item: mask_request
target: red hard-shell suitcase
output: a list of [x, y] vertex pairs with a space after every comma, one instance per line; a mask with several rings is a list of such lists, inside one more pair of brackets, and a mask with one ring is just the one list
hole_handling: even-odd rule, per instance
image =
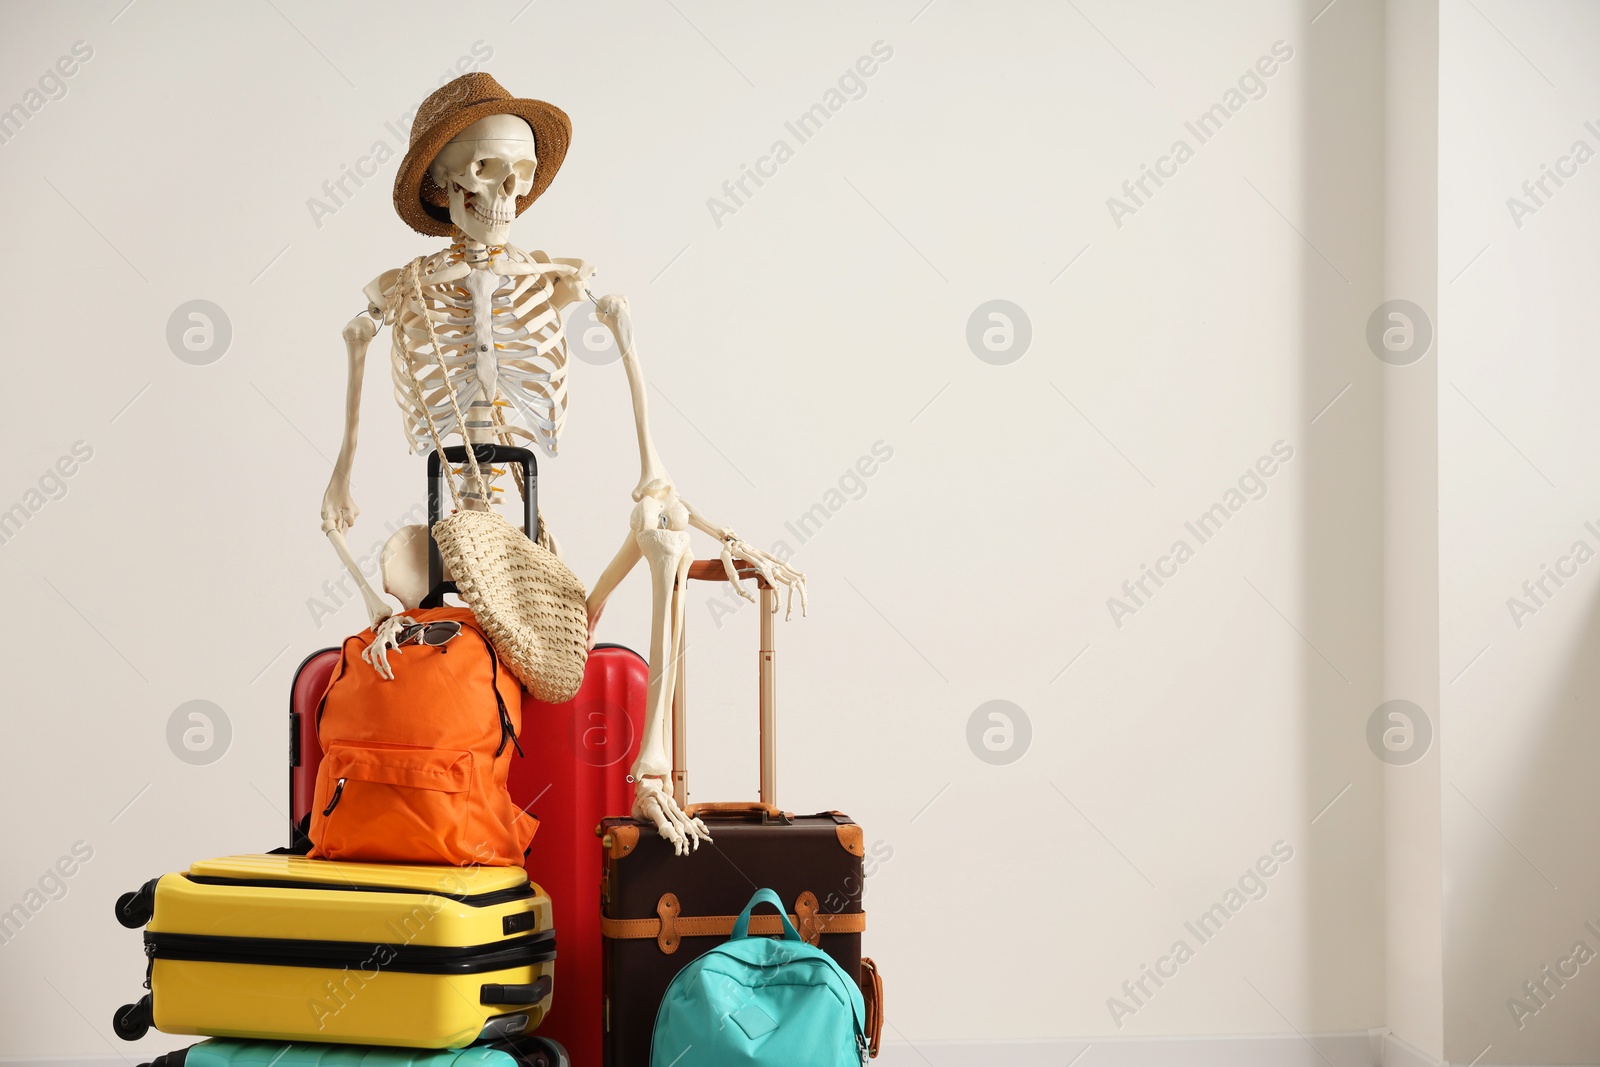
[[[597, 1067], [601, 1060], [602, 1024], [600, 901], [602, 857], [595, 844], [595, 829], [603, 817], [630, 810], [632, 799], [626, 773], [636, 753], [643, 719], [648, 673], [644, 658], [624, 646], [601, 644], [591, 651], [580, 692], [567, 704], [549, 705], [524, 694], [522, 754], [513, 758], [508, 785], [514, 801], [539, 819], [540, 827], [525, 865], [531, 879], [548, 893], [561, 932], [560, 989], [539, 1032], [561, 1043], [578, 1067]], [[339, 649], [325, 649], [306, 658], [295, 676], [291, 701], [291, 808], [297, 827], [308, 816], [322, 753], [314, 729], [316, 708], [339, 657]]]
[[626, 777], [638, 748], [644, 715], [649, 670], [643, 657], [620, 645], [598, 645], [590, 652], [580, 693], [567, 704], [551, 705], [524, 696], [522, 745], [525, 756], [513, 760], [509, 786], [514, 800], [540, 819], [540, 829], [526, 864], [529, 874], [551, 896], [561, 929], [560, 993], [540, 1032], [564, 1045], [576, 1067], [599, 1067], [602, 1053], [602, 951], [600, 894], [603, 860], [595, 838], [601, 818], [631, 809], [631, 789]]
[[308, 824], [322, 753], [316, 729], [316, 710], [341, 659], [341, 651], [337, 646], [313, 652], [297, 668], [291, 688], [290, 715], [290, 798], [292, 827], [290, 845], [310, 845], [303, 832]]

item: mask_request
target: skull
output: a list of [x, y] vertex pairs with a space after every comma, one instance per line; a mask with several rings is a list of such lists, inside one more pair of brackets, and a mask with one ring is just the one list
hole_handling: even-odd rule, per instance
[[509, 228], [517, 213], [517, 199], [531, 190], [537, 163], [533, 133], [528, 123], [515, 115], [491, 115], [468, 126], [443, 147], [428, 170], [434, 184], [447, 191], [450, 217], [457, 229], [471, 239], [487, 245], [505, 245]]

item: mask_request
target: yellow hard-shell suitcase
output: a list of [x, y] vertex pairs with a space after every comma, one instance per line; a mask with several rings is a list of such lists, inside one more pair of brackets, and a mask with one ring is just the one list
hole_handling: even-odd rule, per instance
[[113, 1028], [123, 1039], [136, 1040], [152, 1025], [164, 1033], [430, 1048], [460, 1048], [475, 1041], [522, 1033], [538, 1027], [551, 1003], [555, 949], [549, 898], [518, 868], [405, 866], [322, 861], [291, 855], [244, 855], [208, 860], [155, 880], [118, 900], [117, 917], [126, 927], [144, 926], [148, 996], [117, 1011]]

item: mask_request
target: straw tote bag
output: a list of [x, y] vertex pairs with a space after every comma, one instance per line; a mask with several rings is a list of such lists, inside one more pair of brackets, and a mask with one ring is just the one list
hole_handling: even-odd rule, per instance
[[[456, 510], [433, 525], [432, 534], [444, 562], [456, 581], [458, 594], [472, 610], [480, 626], [515, 675], [536, 698], [549, 703], [563, 703], [575, 697], [584, 676], [588, 642], [586, 592], [582, 583], [554, 553], [533, 541], [496, 511], [465, 509], [447, 462], [445, 479]], [[421, 257], [402, 274], [426, 323], [443, 384], [458, 426], [464, 434], [466, 423], [448, 373], [421, 286]], [[402, 349], [400, 360], [441, 460], [444, 447], [412, 365], [405, 329], [397, 314], [392, 328], [395, 344]], [[472, 478], [484, 500], [490, 495], [474, 447], [466, 450]]]

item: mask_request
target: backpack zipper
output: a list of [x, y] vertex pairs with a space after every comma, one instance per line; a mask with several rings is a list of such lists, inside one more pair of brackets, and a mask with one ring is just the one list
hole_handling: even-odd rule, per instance
[[519, 757], [524, 756], [504, 701], [498, 689], [498, 654], [485, 634], [473, 629], [484, 643], [491, 660], [492, 670], [492, 679], [491, 686], [496, 699], [501, 728], [500, 742], [495, 752], [497, 758], [504, 753], [508, 739]]
[[[504, 701], [498, 689], [498, 653], [485, 635], [472, 626], [464, 626], [463, 630], [470, 630], [479, 637], [490, 657], [492, 670], [492, 688], [495, 694], [501, 729], [500, 742], [495, 753], [496, 758], [503, 754], [508, 740], [520, 758], [524, 755]], [[320, 743], [320, 724], [325, 708], [328, 692], [344, 673], [345, 659], [342, 645], [338, 676], [332, 678], [317, 707], [316, 727]], [[337, 790], [335, 795], [324, 815], [330, 814], [339, 797]], [[440, 651], [444, 652], [444, 646], [439, 646]], [[343, 784], [341, 779], [340, 790]]]
[[339, 778], [337, 782], [336, 788], [329, 803], [322, 813], [324, 817], [330, 816], [339, 802], [346, 784], [347, 778]]
[[500, 744], [495, 753], [497, 758], [504, 752], [508, 740], [515, 749], [519, 757], [523, 755], [508, 713], [503, 701], [499, 697], [498, 690], [496, 690], [497, 700], [501, 725], [501, 737]]

